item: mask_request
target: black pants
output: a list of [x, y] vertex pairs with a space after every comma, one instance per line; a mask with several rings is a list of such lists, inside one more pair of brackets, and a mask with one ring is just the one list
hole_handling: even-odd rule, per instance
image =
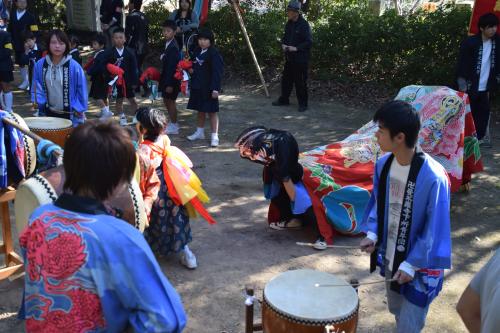
[[294, 85], [295, 85], [296, 93], [299, 105], [300, 106], [308, 107], [308, 90], [307, 86], [308, 68], [308, 63], [292, 63], [287, 61], [285, 64], [282, 76], [282, 80], [281, 85], [282, 90], [280, 98], [280, 101], [284, 103], [288, 103], [290, 95]]
[[478, 140], [481, 140], [485, 136], [487, 129], [490, 113], [489, 93], [486, 91], [481, 92], [473, 93], [469, 94], [471, 110], [476, 130]]

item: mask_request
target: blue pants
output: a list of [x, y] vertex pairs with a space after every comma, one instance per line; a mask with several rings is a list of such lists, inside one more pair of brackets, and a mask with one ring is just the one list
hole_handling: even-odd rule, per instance
[[[390, 312], [395, 316], [396, 322], [396, 333], [419, 333], [425, 327], [425, 321], [429, 306], [422, 308], [410, 302], [402, 295], [390, 289], [390, 282], [386, 282], [386, 286], [388, 307]], [[391, 271], [388, 270], [388, 263], [386, 265], [385, 275], [386, 279], [390, 279], [392, 275]]]

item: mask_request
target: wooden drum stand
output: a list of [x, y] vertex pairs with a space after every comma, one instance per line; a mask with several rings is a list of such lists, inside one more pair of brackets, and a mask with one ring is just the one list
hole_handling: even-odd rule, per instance
[[9, 187], [0, 191], [1, 226], [3, 243], [0, 241], [0, 255], [4, 255], [5, 259], [5, 267], [0, 268], [0, 280], [5, 279], [23, 269], [23, 260], [14, 250], [11, 228], [10, 219], [9, 202], [15, 199], [16, 189]]

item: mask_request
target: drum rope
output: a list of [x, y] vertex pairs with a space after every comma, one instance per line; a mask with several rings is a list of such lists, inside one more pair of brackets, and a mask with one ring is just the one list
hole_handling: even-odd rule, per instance
[[[397, 281], [398, 280], [393, 278], [391, 279], [387, 279], [379, 280], [375, 281], [365, 282], [356, 283], [355, 287], [358, 288], [356, 287], [367, 285], [378, 284], [382, 283], [391, 282]], [[321, 284], [317, 283], [313, 286], [318, 287], [353, 287], [352, 285], [348, 284]]]

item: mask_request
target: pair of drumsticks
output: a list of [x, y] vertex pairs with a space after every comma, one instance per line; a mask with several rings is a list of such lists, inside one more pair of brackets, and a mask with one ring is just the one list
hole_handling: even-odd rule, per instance
[[[368, 282], [356, 283], [356, 287], [363, 285], [379, 284], [380, 283], [393, 282], [398, 280], [396, 279], [390, 279], [384, 280], [386, 279], [382, 280], [372, 281]], [[345, 287], [350, 286], [352, 285], [346, 284], [321, 284], [317, 283], [313, 286], [318, 287]], [[339, 245], [328, 245], [325, 247], [330, 248], [351, 249], [359, 249], [359, 246]], [[296, 242], [296, 244], [300, 246], [305, 246], [312, 247], [315, 245], [312, 243], [300, 242]]]

